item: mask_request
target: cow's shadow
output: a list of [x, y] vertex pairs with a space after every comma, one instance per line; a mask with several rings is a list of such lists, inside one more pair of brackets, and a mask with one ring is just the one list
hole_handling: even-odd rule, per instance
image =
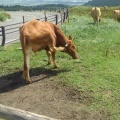
[[88, 22], [90, 23], [86, 23], [86, 25], [95, 25], [95, 23], [93, 22]]
[[[8, 92], [15, 89], [20, 88], [20, 87], [28, 85], [25, 81], [26, 80], [22, 79], [22, 71], [18, 71], [20, 72], [17, 72], [3, 76], [0, 77], [0, 93], [3, 93]], [[57, 68], [58, 69], [48, 69], [41, 67], [37, 67], [39, 68], [31, 68], [30, 71], [30, 76], [31, 76], [33, 80], [32, 79], [33, 83], [32, 83], [33, 85], [35, 81], [36, 82], [43, 80], [48, 79], [53, 76], [57, 76], [59, 73], [63, 72], [67, 72], [70, 70], [66, 71], [68, 70], [61, 70]]]

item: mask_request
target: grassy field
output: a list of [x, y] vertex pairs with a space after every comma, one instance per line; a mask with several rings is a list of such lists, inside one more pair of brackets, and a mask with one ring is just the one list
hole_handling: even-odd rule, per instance
[[[77, 6], [75, 7], [73, 7], [69, 9], [69, 12], [72, 14], [79, 16], [84, 16], [82, 15], [89, 16], [90, 16], [91, 13], [90, 12], [92, 8], [92, 6], [87, 7], [89, 6], [80, 6], [82, 7]], [[119, 6], [115, 6], [117, 7], [107, 7], [105, 10], [104, 7], [99, 7], [101, 10], [103, 19], [104, 18], [113, 18], [113, 10], [117, 10], [118, 9], [119, 11]]]
[[[70, 15], [70, 19], [69, 23], [66, 23], [60, 26], [66, 36], [70, 35], [74, 37], [74, 43], [75, 43], [79, 59], [73, 61], [72, 58], [66, 54], [58, 52], [56, 55], [57, 63], [59, 64], [59, 68], [65, 71], [60, 73], [54, 79], [61, 84], [65, 85], [72, 86], [79, 91], [83, 97], [82, 102], [86, 103], [86, 108], [83, 108], [87, 111], [102, 112], [102, 120], [119, 120], [120, 118], [120, 62], [120, 23], [116, 22], [112, 19], [108, 18], [103, 18], [99, 26], [93, 25], [93, 21], [92, 18], [86, 15]], [[1, 76], [13, 73], [18, 69], [22, 71], [23, 63], [23, 56], [21, 51], [17, 49], [21, 45], [18, 43], [7, 47], [4, 50], [0, 51], [0, 72]], [[45, 51], [40, 51], [35, 56], [32, 52], [30, 67], [33, 68], [40, 66], [45, 66], [46, 69], [53, 69], [53, 65], [46, 66], [47, 62], [46, 63], [47, 57]]]

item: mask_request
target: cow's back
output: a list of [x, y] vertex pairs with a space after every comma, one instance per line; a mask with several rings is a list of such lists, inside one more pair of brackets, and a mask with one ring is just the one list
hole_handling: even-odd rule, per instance
[[34, 20], [30, 21], [24, 24], [20, 27], [20, 39], [22, 44], [25, 44], [22, 46], [26, 47], [24, 46], [31, 46], [33, 51], [35, 52], [39, 50], [46, 49], [48, 45], [49, 46], [51, 44], [55, 44], [55, 40], [56, 38], [54, 30], [54, 25], [48, 22], [42, 22], [37, 20]]
[[96, 7], [94, 7], [93, 9], [92, 7], [91, 14], [92, 18], [96, 19], [98, 19], [96, 18], [101, 16], [101, 13], [100, 8]]
[[50, 34], [52, 32], [52, 28], [49, 27], [49, 30], [48, 28], [49, 24], [47, 24], [44, 22], [42, 22], [37, 20], [33, 20], [31, 21], [30, 21], [26, 23], [21, 27], [21, 31], [24, 37], [25, 36], [29, 37], [29, 39], [33, 39], [38, 37], [42, 37], [47, 34]]
[[119, 17], [120, 19], [120, 10], [113, 10], [113, 16], [116, 21]]

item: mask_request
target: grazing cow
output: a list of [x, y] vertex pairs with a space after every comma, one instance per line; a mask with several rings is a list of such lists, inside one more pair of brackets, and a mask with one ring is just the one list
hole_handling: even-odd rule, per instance
[[120, 22], [120, 10], [113, 10], [113, 16], [116, 21]]
[[46, 50], [46, 52], [48, 56], [48, 61], [49, 65], [51, 62], [50, 57], [52, 54], [52, 59], [55, 67], [57, 67], [57, 65], [55, 59], [55, 55], [56, 51], [63, 51], [69, 54], [73, 59], [77, 59], [78, 57], [76, 53], [75, 47], [72, 41], [72, 37], [68, 37], [70, 38], [68, 40], [58, 26], [53, 24], [49, 22], [43, 22], [36, 20], [32, 20], [24, 24], [20, 27], [20, 39], [23, 53], [24, 57], [24, 68], [22, 78], [23, 76], [24, 80], [25, 78], [27, 83], [31, 83], [30, 77], [29, 74], [29, 64], [30, 54], [32, 50], [35, 54], [38, 51], [42, 50]]
[[95, 25], [97, 21], [97, 26], [100, 22], [101, 12], [100, 8], [96, 7], [94, 7], [93, 9], [92, 7], [91, 14], [91, 15], [94, 21], [94, 23]]
[[105, 6], [103, 7], [104, 11], [108, 9], [107, 8], [109, 7]]

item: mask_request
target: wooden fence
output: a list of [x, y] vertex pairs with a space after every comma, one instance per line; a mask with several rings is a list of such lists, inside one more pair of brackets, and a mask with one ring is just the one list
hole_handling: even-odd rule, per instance
[[[1, 42], [1, 46], [4, 46], [5, 45], [19, 40], [19, 26], [25, 23], [26, 22], [24, 16], [23, 17], [23, 21], [19, 23], [12, 24], [4, 26], [0, 26], [0, 32]], [[44, 18], [36, 19], [39, 20], [44, 21], [48, 21], [53, 23], [57, 25], [58, 24], [62, 24], [67, 18], [69, 23], [69, 20], [68, 9], [63, 9], [65, 10], [61, 10], [63, 11], [59, 13], [54, 15], [47, 15], [45, 11], [44, 14]], [[15, 36], [14, 40], [13, 38], [9, 40], [7, 40], [7, 35], [10, 35]], [[18, 34], [16, 37], [15, 34]]]

